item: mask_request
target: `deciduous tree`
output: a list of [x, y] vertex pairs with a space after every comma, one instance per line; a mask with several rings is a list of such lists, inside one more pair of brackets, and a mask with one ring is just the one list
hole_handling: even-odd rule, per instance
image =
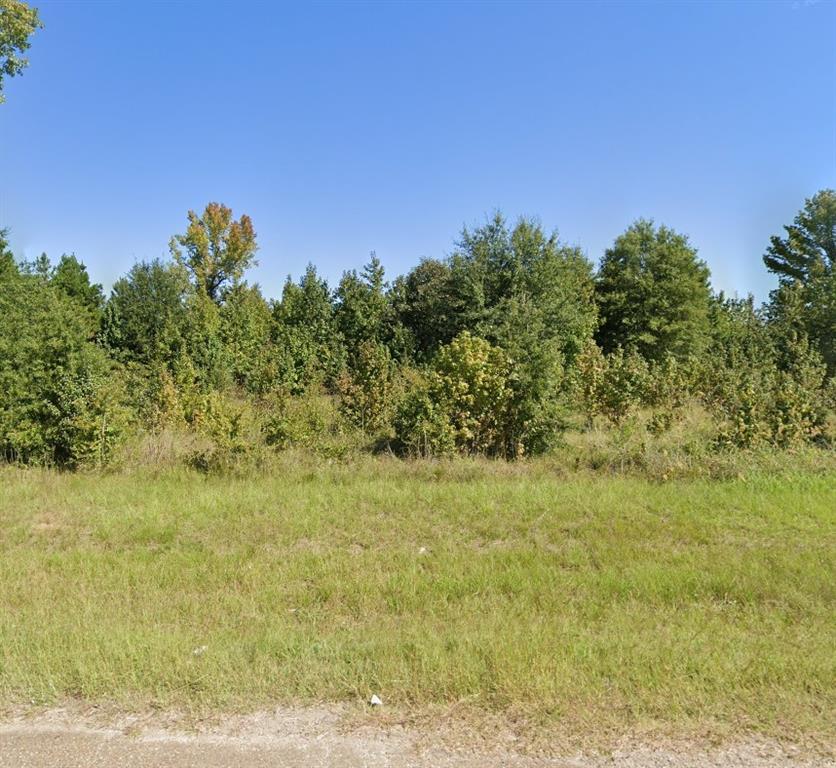
[[598, 340], [605, 352], [612, 352], [619, 348], [636, 351], [649, 361], [662, 361], [669, 355], [682, 359], [701, 350], [707, 341], [710, 293], [708, 269], [686, 237], [664, 226], [657, 227], [649, 220], [639, 220], [615, 241], [613, 247], [607, 250], [597, 275], [596, 288], [600, 317]]
[[185, 234], [173, 236], [170, 243], [170, 250], [177, 262], [184, 266], [192, 278], [197, 289], [204, 291], [210, 299], [220, 302], [224, 290], [238, 282], [248, 267], [255, 263], [256, 237], [250, 217], [244, 214], [236, 221], [230, 208], [220, 203], [209, 203], [200, 217], [193, 210], [188, 213], [189, 224]]
[[20, 0], [0, 0], [0, 104], [5, 100], [2, 90], [4, 76], [13, 77], [21, 73], [28, 65], [28, 60], [23, 54], [30, 48], [30, 36], [39, 28], [43, 26], [39, 18], [37, 9], [31, 7]]

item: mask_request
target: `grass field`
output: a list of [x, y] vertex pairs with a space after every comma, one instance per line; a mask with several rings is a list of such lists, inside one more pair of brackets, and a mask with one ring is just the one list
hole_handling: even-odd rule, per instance
[[426, 464], [371, 459], [348, 465], [289, 464], [270, 476], [246, 479], [210, 478], [188, 473], [91, 476], [8, 470], [0, 473], [0, 703], [47, 703], [69, 697], [142, 705], [239, 710], [279, 703], [359, 700], [376, 691], [394, 711], [421, 712], [457, 704], [468, 711], [497, 713], [541, 727], [572, 730], [642, 728], [723, 731], [742, 728], [780, 736], [833, 738], [836, 707], [836, 471], [757, 474], [729, 481], [685, 480], [656, 483], [640, 478], [551, 473], [546, 465], [500, 465], [481, 462]]

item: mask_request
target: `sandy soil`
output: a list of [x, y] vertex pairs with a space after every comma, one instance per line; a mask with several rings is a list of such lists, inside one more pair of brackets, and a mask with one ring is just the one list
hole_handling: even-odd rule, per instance
[[547, 757], [527, 755], [506, 743], [482, 746], [471, 740], [465, 749], [445, 734], [369, 720], [364, 723], [346, 716], [346, 710], [317, 708], [272, 711], [243, 716], [227, 716], [206, 721], [192, 721], [175, 713], [127, 714], [74, 704], [57, 709], [8, 712], [0, 718], [0, 768], [93, 768], [119, 766], [126, 768], [302, 768], [416, 767], [509, 768], [559, 767], [564, 768], [604, 768], [611, 765], [627, 768], [809, 768], [836, 767], [834, 756], [752, 736], [719, 746], [686, 742], [645, 743], [626, 738], [607, 753], [581, 753]]

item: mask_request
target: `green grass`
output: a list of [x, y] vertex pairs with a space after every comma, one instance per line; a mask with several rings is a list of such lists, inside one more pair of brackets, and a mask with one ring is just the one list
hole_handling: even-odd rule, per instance
[[655, 483], [639, 478], [554, 473], [546, 464], [502, 465], [485, 462], [409, 463], [379, 459], [332, 467], [289, 463], [270, 477], [231, 479], [184, 473], [89, 476], [7, 470], [0, 473], [0, 702], [48, 702], [71, 697], [145, 705], [251, 709], [276, 703], [355, 700], [377, 691], [393, 709], [416, 713], [462, 701], [471, 711], [498, 713], [567, 729], [645, 727], [714, 729], [747, 728], [777, 735], [834, 735], [836, 660], [836, 472], [787, 472], [724, 481], [688, 480]]

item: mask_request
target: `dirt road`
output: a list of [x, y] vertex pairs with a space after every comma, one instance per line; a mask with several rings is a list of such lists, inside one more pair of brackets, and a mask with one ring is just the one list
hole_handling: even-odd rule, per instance
[[609, 765], [630, 768], [830, 768], [836, 765], [832, 758], [800, 751], [793, 747], [759, 739], [750, 739], [721, 747], [626, 744], [603, 755], [568, 755], [561, 757], [531, 757], [506, 749], [458, 750], [415, 731], [394, 726], [345, 728], [337, 712], [326, 710], [287, 710], [230, 718], [184, 730], [177, 720], [158, 714], [147, 716], [106, 714], [70, 708], [8, 715], [0, 721], [0, 768], [238, 768], [364, 768], [379, 767], [396, 768], [451, 767], [462, 768], [604, 768]]

